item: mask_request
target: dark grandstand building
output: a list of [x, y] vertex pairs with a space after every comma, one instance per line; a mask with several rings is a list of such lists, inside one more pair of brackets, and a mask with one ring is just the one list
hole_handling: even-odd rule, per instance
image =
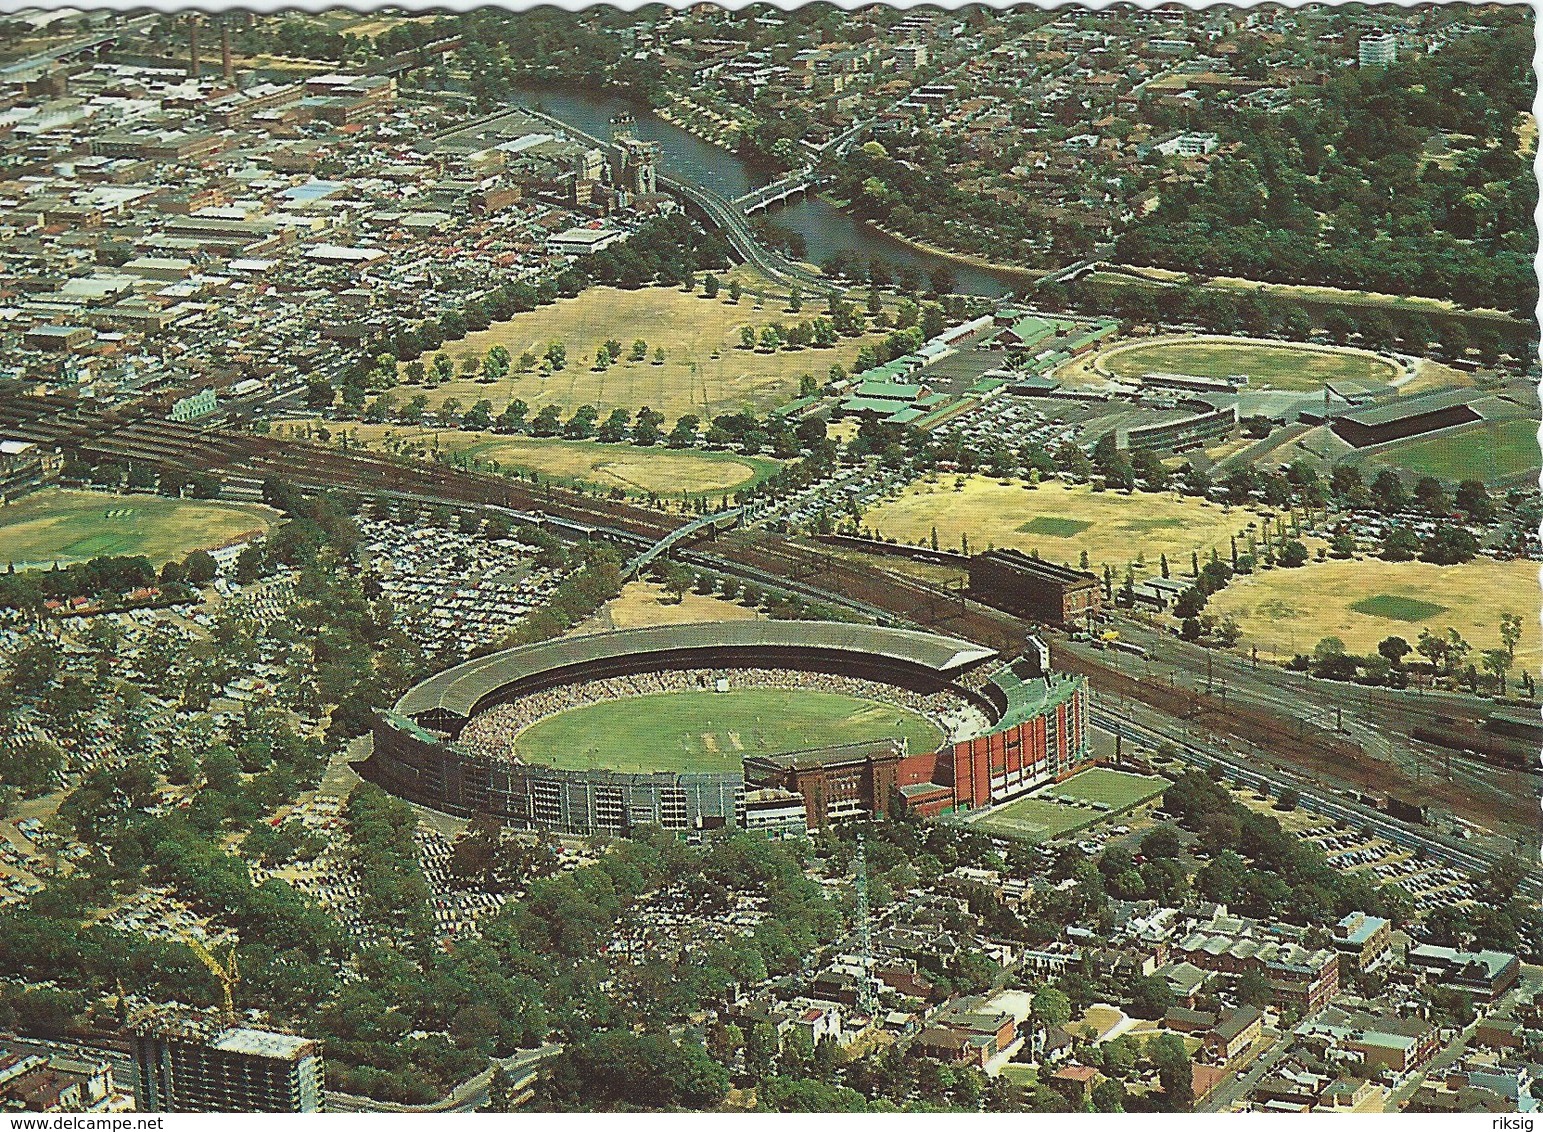
[[1205, 445], [1207, 442], [1231, 436], [1239, 424], [1238, 404], [1232, 403], [1221, 408], [1207, 409], [1190, 416], [1116, 430], [1116, 446], [1123, 450], [1169, 451], [1176, 452]]
[[1066, 625], [1100, 611], [1102, 594], [1099, 581], [1093, 574], [1050, 563], [1010, 548], [992, 550], [973, 557], [969, 565], [970, 596], [981, 602], [1017, 615], [1048, 624]]
[[1454, 390], [1398, 399], [1388, 403], [1342, 413], [1335, 417], [1330, 426], [1333, 432], [1352, 446], [1359, 448], [1386, 443], [1482, 419], [1469, 403], [1474, 395], [1471, 391]]
[[[1040, 665], [1019, 660], [973, 689], [963, 679], [998, 655], [986, 647], [933, 633], [821, 622], [758, 621], [656, 627], [567, 638], [495, 653], [454, 667], [409, 690], [391, 710], [377, 715], [372, 756], [359, 769], [366, 778], [409, 800], [458, 815], [487, 814], [517, 826], [583, 834], [624, 834], [642, 825], [657, 825], [687, 836], [729, 826], [789, 834], [850, 818], [887, 814], [900, 807], [930, 815], [979, 807], [1069, 775], [1089, 760], [1084, 680], [1039, 674]], [[624, 774], [598, 770], [564, 770], [479, 755], [454, 743], [472, 716], [496, 704], [567, 684], [640, 673], [734, 668], [823, 672], [878, 681], [925, 694], [947, 691], [977, 708], [987, 726], [926, 751], [911, 751], [898, 739], [747, 757], [741, 772], [671, 772]]]

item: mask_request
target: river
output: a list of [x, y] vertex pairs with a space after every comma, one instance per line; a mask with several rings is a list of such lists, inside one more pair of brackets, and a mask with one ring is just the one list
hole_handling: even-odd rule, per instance
[[[636, 136], [660, 144], [662, 169], [668, 174], [697, 184], [731, 200], [777, 178], [774, 171], [761, 168], [662, 119], [645, 106], [617, 96], [570, 88], [524, 87], [511, 98], [516, 105], [537, 107], [582, 131], [603, 138], [609, 136], [611, 119], [624, 111], [634, 115]], [[875, 258], [895, 268], [911, 267], [927, 275], [940, 268], [952, 274], [960, 293], [999, 297], [1017, 289], [1011, 272], [1000, 272], [915, 249], [815, 196], [782, 204], [768, 211], [768, 219], [799, 234], [805, 242], [807, 260], [819, 265], [843, 249], [864, 263]]]

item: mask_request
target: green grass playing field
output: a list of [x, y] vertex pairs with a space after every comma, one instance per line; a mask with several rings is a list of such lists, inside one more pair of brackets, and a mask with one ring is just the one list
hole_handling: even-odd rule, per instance
[[1053, 516], [1037, 516], [1016, 528], [1021, 532], [1059, 538], [1070, 538], [1091, 527], [1093, 522]]
[[1134, 378], [1150, 372], [1185, 374], [1198, 377], [1223, 378], [1246, 373], [1251, 386], [1291, 390], [1319, 390], [1325, 382], [1344, 381], [1384, 385], [1399, 375], [1395, 366], [1368, 353], [1314, 346], [1221, 341], [1198, 338], [1114, 348], [1103, 355], [1100, 363], [1117, 376]]
[[1044, 788], [1033, 794], [1005, 804], [973, 822], [973, 827], [997, 836], [1037, 842], [1061, 837], [1122, 813], [1160, 794], [1169, 783], [1165, 779], [1094, 767], [1056, 786]]
[[1112, 811], [1121, 811], [1158, 795], [1167, 787], [1168, 781], [1160, 777], [1142, 775], [1095, 766], [1052, 788], [1049, 792], [1058, 798], [1080, 800], [1107, 805]]
[[152, 495], [124, 495], [50, 488], [32, 493], [0, 509], [0, 564], [20, 568], [71, 564], [102, 556], [146, 556], [157, 566], [195, 550], [221, 546], [247, 533], [266, 533], [275, 513], [257, 505], [170, 499]]
[[1447, 607], [1405, 596], [1381, 594], [1356, 601], [1348, 607], [1353, 611], [1367, 615], [1408, 622], [1420, 622], [1447, 611]]
[[1402, 468], [1416, 475], [1428, 475], [1449, 481], [1477, 480], [1494, 482], [1536, 470], [1543, 464], [1538, 447], [1536, 422], [1524, 420], [1505, 420], [1402, 445], [1377, 454], [1373, 459], [1376, 464]]
[[779, 753], [821, 746], [904, 736], [912, 751], [931, 749], [943, 739], [938, 729], [921, 715], [896, 707], [840, 694], [802, 689], [738, 689], [720, 693], [711, 691], [668, 693], [598, 702], [575, 708], [538, 722], [515, 737], [514, 752], [523, 762], [565, 769], [604, 769], [623, 773], [735, 771], [748, 755]]

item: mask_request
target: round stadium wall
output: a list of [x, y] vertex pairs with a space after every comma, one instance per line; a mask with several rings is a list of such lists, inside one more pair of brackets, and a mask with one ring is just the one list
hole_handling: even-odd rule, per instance
[[[826, 622], [742, 621], [634, 629], [563, 638], [493, 653], [445, 670], [408, 690], [389, 711], [376, 714], [371, 757], [358, 768], [363, 777], [410, 801], [457, 816], [488, 815], [515, 826], [586, 835], [596, 833], [622, 835], [642, 825], [656, 825], [685, 834], [747, 823], [747, 787], [743, 771], [624, 773], [591, 769], [562, 769], [491, 757], [463, 749], [455, 742], [471, 718], [493, 706], [549, 689], [613, 676], [711, 669], [778, 669], [856, 677], [924, 693], [948, 690], [975, 704], [993, 724], [983, 735], [923, 752], [906, 752], [903, 743], [873, 743], [801, 753], [821, 756], [813, 770], [807, 757], [788, 757], [784, 789], [758, 792], [762, 826], [802, 827], [824, 824], [826, 792], [831, 787], [863, 793], [868, 812], [882, 812], [893, 794], [930, 813], [987, 801], [1003, 783], [1024, 784], [1035, 742], [1041, 755], [1033, 773], [1057, 775], [1084, 755], [1085, 702], [1081, 679], [1032, 684], [998, 674], [977, 692], [961, 686], [959, 680], [997, 657], [996, 651], [972, 642], [920, 631]], [[956, 763], [962, 775], [957, 789], [953, 783]]]

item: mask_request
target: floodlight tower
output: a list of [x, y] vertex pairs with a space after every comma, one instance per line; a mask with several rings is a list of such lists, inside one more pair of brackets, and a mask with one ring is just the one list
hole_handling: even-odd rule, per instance
[[857, 1006], [870, 1017], [877, 1013], [878, 1003], [875, 981], [871, 933], [871, 911], [869, 899], [865, 844], [864, 836], [859, 832], [857, 839], [857, 852], [855, 872], [855, 884], [857, 903], [858, 950], [862, 974], [858, 990]]

